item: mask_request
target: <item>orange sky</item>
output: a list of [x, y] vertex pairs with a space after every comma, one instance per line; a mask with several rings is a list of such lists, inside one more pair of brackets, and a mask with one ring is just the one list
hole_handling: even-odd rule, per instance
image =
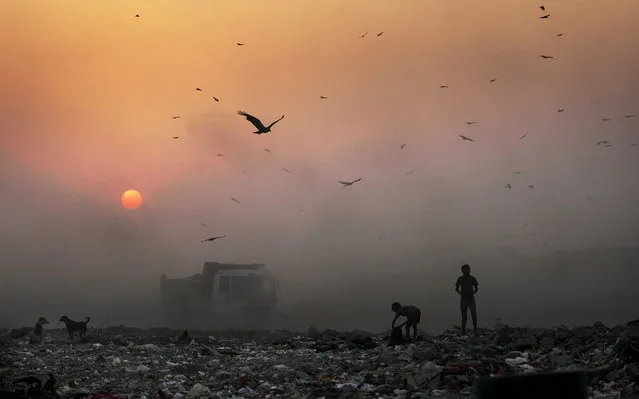
[[[45, 301], [54, 315], [61, 310], [96, 315], [80, 298], [111, 299], [113, 285], [141, 295], [134, 282], [146, 282], [154, 302], [160, 273], [186, 276], [197, 272], [206, 261], [265, 262], [280, 276], [300, 275], [299, 292], [313, 286], [324, 295], [338, 279], [379, 272], [379, 281], [394, 281], [397, 286], [382, 290], [419, 305], [425, 291], [448, 290], [462, 263], [470, 262], [480, 275], [495, 265], [481, 255], [501, 256], [493, 249], [508, 245], [528, 254], [546, 254], [559, 250], [608, 245], [636, 245], [639, 240], [639, 145], [639, 96], [639, 0], [550, 0], [543, 2], [516, 0], [191, 0], [187, 1], [79, 0], [0, 0], [0, 174], [1, 266], [0, 293], [15, 292], [15, 302], [24, 303], [24, 293], [40, 289], [43, 299], [32, 297], [34, 317], [40, 316]], [[270, 134], [258, 136], [237, 110], [245, 110], [267, 123], [286, 114]], [[414, 287], [410, 294], [395, 276], [408, 271], [420, 273], [453, 265], [449, 275], [406, 277]], [[145, 199], [137, 211], [124, 211], [119, 198], [126, 189], [138, 189]], [[69, 287], [84, 280], [99, 286], [86, 285], [86, 293], [66, 294]], [[368, 297], [348, 297], [349, 304], [382, 298], [376, 290]], [[336, 180], [364, 179], [352, 187], [342, 188]], [[450, 299], [433, 299], [456, 310], [451, 286]], [[542, 21], [538, 4], [544, 4], [552, 17]], [[201, 243], [208, 235], [227, 235], [214, 243]], [[55, 307], [66, 295], [76, 307]], [[595, 145], [603, 139], [613, 141], [614, 148]], [[492, 284], [513, 287], [495, 277]], [[476, 141], [462, 142], [460, 133]], [[556, 57], [542, 61], [541, 53]]]
[[[268, 168], [278, 174], [281, 167], [306, 171], [306, 177], [294, 177], [298, 185], [334, 187], [336, 180], [367, 176], [390, 183], [409, 169], [420, 168], [426, 179], [454, 178], [471, 192], [491, 184], [499, 191], [515, 169], [536, 169], [538, 175], [561, 171], [562, 176], [548, 177], [548, 184], [577, 183], [581, 165], [605, 161], [609, 172], [629, 178], [635, 175], [618, 157], [604, 159], [593, 143], [601, 138], [600, 117], [639, 113], [639, 60], [636, 44], [639, 1], [612, 0], [604, 4], [581, 1], [554, 1], [547, 4], [551, 19], [540, 21], [536, 4], [517, 1], [441, 1], [419, 0], [398, 2], [366, 0], [230, 2], [216, 1], [167, 2], [116, 0], [93, 2], [60, 0], [55, 2], [7, 1], [0, 3], [0, 125], [4, 148], [21, 167], [45, 172], [69, 187], [118, 203], [121, 193], [128, 188], [140, 189], [147, 203], [169, 207], [204, 207], [210, 200], [209, 192], [201, 188], [206, 181], [225, 198], [235, 192], [243, 169], [255, 174]], [[286, 115], [270, 136], [254, 136], [249, 122], [234, 114], [239, 108], [268, 121]], [[621, 119], [615, 127], [615, 141], [625, 148], [636, 137], [637, 126]], [[460, 132], [477, 138], [475, 145], [459, 141]], [[392, 152], [400, 143], [410, 143], [404, 155]], [[528, 147], [522, 150], [520, 135], [530, 132]], [[383, 156], [387, 171], [371, 171]], [[253, 182], [261, 190], [267, 190], [272, 181]], [[281, 188], [278, 196], [294, 195], [295, 189]], [[539, 54], [555, 55], [555, 60], [541, 61]], [[467, 120], [479, 121], [470, 128], [462, 123]], [[263, 146], [273, 150], [272, 158], [263, 151]], [[612, 185], [606, 174], [598, 179]], [[566, 151], [582, 151], [577, 155], [566, 155]]]

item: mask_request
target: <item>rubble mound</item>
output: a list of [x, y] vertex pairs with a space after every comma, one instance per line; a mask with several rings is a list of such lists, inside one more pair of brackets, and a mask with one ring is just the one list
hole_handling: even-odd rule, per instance
[[639, 325], [610, 327], [596, 323], [587, 327], [521, 328], [504, 325], [497, 330], [481, 330], [477, 336], [462, 336], [457, 329], [435, 336], [423, 335], [411, 342], [393, 341], [390, 334], [372, 334], [361, 331], [346, 333], [329, 330], [321, 332], [313, 328], [306, 333], [255, 331], [237, 331], [215, 332], [160, 329], [143, 330], [120, 327], [95, 332], [82, 339], [71, 342], [62, 332], [47, 330], [43, 342], [38, 345], [29, 344], [28, 337], [23, 330], [6, 331], [0, 335], [0, 397], [125, 398], [345, 398], [349, 397], [366, 398], [449, 398], [474, 397], [473, 384], [481, 377], [556, 371], [583, 370], [587, 379], [589, 396], [593, 398], [639, 398]]

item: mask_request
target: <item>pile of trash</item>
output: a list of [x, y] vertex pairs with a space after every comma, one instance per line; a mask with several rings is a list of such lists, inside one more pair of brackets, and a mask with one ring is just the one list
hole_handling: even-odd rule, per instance
[[73, 343], [48, 333], [41, 344], [29, 344], [28, 336], [18, 337], [16, 331], [5, 332], [0, 340], [0, 398], [24, 397], [99, 398], [339, 398], [353, 397], [390, 398], [470, 398], [475, 396], [473, 385], [478, 378], [550, 371], [583, 370], [587, 376], [589, 397], [598, 399], [639, 397], [639, 326], [628, 325], [609, 328], [599, 322], [592, 326], [572, 328], [560, 327], [550, 329], [501, 326], [495, 330], [481, 330], [477, 336], [462, 336], [457, 329], [435, 336], [422, 336], [411, 342], [398, 341], [387, 335], [374, 335], [359, 331], [341, 333], [331, 330], [320, 332], [312, 328], [304, 334], [281, 331], [254, 334], [243, 332], [203, 335], [185, 331], [178, 335], [153, 331], [127, 333], [127, 329], [89, 336]]

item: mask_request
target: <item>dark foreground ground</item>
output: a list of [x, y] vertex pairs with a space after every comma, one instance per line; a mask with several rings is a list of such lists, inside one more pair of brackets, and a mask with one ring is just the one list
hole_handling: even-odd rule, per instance
[[[0, 360], [1, 398], [28, 397], [23, 393], [30, 389], [31, 397], [96, 398], [300, 398], [446, 398], [475, 397], [473, 384], [482, 377], [549, 371], [583, 370], [587, 377], [589, 398], [639, 398], [639, 327], [619, 326], [612, 328], [597, 323], [589, 327], [537, 329], [504, 326], [494, 330], [482, 330], [478, 336], [462, 336], [455, 329], [436, 336], [423, 335], [416, 342], [395, 344], [386, 334], [376, 335], [357, 331], [342, 333], [331, 330], [321, 332], [311, 329], [306, 333], [255, 331], [189, 331], [187, 336], [183, 332], [166, 329], [141, 329], [118, 327], [92, 331], [85, 339], [77, 339], [70, 343], [64, 331], [47, 329], [43, 344], [29, 345], [28, 329], [6, 330], [0, 333]], [[49, 372], [56, 379], [46, 384]], [[25, 383], [24, 377], [34, 377]]]

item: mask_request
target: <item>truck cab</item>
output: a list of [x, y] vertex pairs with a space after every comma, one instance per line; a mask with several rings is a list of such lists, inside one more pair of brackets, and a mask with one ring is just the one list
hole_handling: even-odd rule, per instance
[[203, 267], [202, 272], [187, 278], [168, 278], [163, 274], [160, 282], [162, 303], [165, 314], [174, 315], [169, 319], [191, 319], [200, 317], [204, 314], [215, 315], [218, 321], [222, 320], [227, 321], [236, 319], [261, 320], [268, 316], [275, 307], [278, 299], [279, 285], [269, 270], [262, 264], [225, 264], [214, 262], [206, 262]]

